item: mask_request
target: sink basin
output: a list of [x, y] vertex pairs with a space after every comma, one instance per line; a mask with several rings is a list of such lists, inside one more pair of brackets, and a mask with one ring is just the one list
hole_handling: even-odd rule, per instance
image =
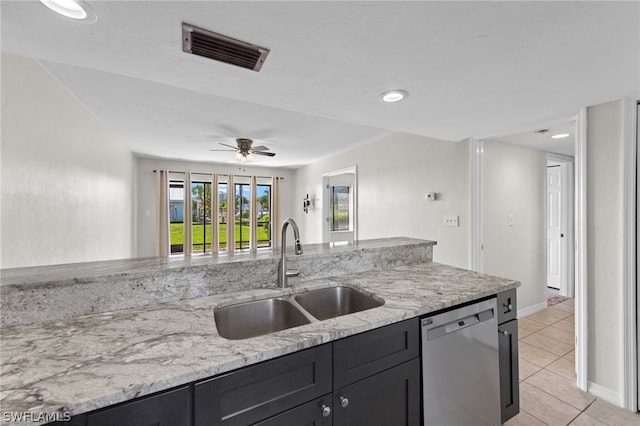
[[219, 335], [227, 339], [235, 340], [258, 336], [310, 323], [309, 319], [285, 299], [277, 298], [273, 298], [230, 305], [215, 309], [214, 314], [216, 325]]
[[384, 305], [384, 300], [373, 297], [349, 287], [338, 286], [309, 291], [305, 293], [299, 294], [294, 297], [295, 301], [314, 317], [320, 320], [324, 320], [373, 308]]

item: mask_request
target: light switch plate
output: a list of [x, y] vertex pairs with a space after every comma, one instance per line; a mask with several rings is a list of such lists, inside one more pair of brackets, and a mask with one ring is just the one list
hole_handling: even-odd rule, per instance
[[458, 227], [459, 225], [459, 217], [457, 216], [444, 216], [444, 225], [448, 227]]

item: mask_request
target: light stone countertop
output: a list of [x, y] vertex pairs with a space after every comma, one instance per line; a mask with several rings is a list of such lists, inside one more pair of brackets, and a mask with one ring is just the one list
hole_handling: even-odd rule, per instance
[[[289, 353], [491, 295], [517, 287], [518, 282], [435, 263], [424, 263], [307, 281], [295, 287], [286, 289], [265, 288], [235, 292], [78, 317], [73, 319], [34, 325], [1, 328], [0, 409], [1, 413], [12, 412], [50, 413], [58, 411], [78, 414], [215, 375]], [[213, 312], [215, 305], [258, 299], [334, 285], [351, 286], [384, 298], [386, 304], [377, 308], [244, 340], [226, 340], [217, 334]], [[19, 424], [4, 421], [3, 415], [0, 419], [1, 424]]]
[[[181, 271], [187, 268], [204, 268], [233, 263], [252, 261], [278, 261], [280, 257], [280, 248], [225, 253], [225, 252], [205, 255], [138, 258], [39, 266], [16, 268], [0, 269], [0, 287], [4, 287], [5, 292], [9, 286], [18, 290], [28, 290], [35, 287], [57, 285], [72, 284], [98, 277], [113, 276], [157, 274], [164, 271]], [[362, 240], [344, 245], [333, 245], [329, 243], [311, 244], [303, 244], [305, 257], [316, 257], [320, 255], [335, 255], [356, 250], [370, 250], [391, 249], [399, 247], [435, 245], [436, 241], [430, 241], [404, 237]], [[294, 249], [288, 246], [287, 253], [292, 254]], [[289, 261], [295, 261], [296, 256], [288, 256]]]

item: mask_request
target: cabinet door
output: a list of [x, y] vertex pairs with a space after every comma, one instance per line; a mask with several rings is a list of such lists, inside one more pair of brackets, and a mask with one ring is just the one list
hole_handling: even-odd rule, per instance
[[189, 426], [191, 415], [190, 408], [189, 387], [185, 386], [171, 391], [164, 392], [91, 413], [86, 416], [86, 426]]
[[261, 422], [255, 424], [254, 426], [286, 426], [290, 425], [301, 426], [331, 426], [333, 414], [332, 409], [332, 396], [330, 394], [287, 411]]
[[418, 318], [405, 321], [356, 335], [334, 342], [334, 389], [342, 387], [375, 374], [419, 356], [419, 326]]
[[499, 335], [499, 356], [501, 405], [501, 419], [503, 423], [519, 413], [519, 380], [518, 357], [518, 335], [517, 320], [513, 320], [498, 326]]
[[421, 417], [420, 408], [420, 363], [418, 358], [350, 385], [344, 388], [334, 391], [333, 398], [334, 426], [419, 426]]
[[271, 360], [210, 379], [196, 384], [194, 394], [195, 426], [226, 425], [245, 426], [263, 420], [331, 392], [332, 385], [331, 380], [332, 361], [331, 356], [331, 344], [320, 346]]

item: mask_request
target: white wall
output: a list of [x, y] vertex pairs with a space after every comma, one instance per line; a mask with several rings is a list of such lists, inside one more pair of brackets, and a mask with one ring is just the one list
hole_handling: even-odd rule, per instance
[[5, 268], [101, 260], [130, 257], [132, 253], [132, 180], [135, 165], [132, 154], [117, 137], [42, 67], [34, 60], [12, 55], [2, 54], [2, 154], [1, 267]]
[[587, 111], [587, 226], [588, 252], [587, 256], [588, 280], [588, 346], [588, 380], [608, 390], [613, 394], [620, 394], [622, 385], [620, 378], [622, 367], [621, 361], [622, 339], [621, 307], [622, 277], [622, 221], [623, 121], [623, 101], [617, 101], [590, 107]]
[[[302, 197], [299, 203], [294, 203], [293, 194], [293, 170], [259, 167], [242, 165], [241, 167], [229, 164], [202, 163], [163, 159], [157, 159], [138, 157], [137, 162], [137, 177], [136, 181], [137, 189], [136, 227], [137, 231], [137, 257], [149, 257], [158, 255], [158, 204], [156, 190], [156, 176], [153, 170], [166, 170], [179, 172], [188, 171], [199, 173], [212, 173], [265, 176], [265, 177], [278, 176], [285, 178], [281, 185], [280, 221], [293, 216], [293, 206], [299, 206], [302, 210]], [[149, 216], [145, 215], [149, 210]]]
[[[434, 261], [462, 267], [469, 267], [469, 147], [467, 142], [456, 143], [407, 134], [392, 133], [368, 143], [321, 160], [296, 170], [295, 181], [295, 206], [299, 205], [307, 192], [314, 203], [308, 215], [296, 207], [295, 218], [301, 229], [301, 236], [305, 244], [322, 242], [322, 173], [357, 165], [358, 217], [358, 239], [365, 239], [402, 236], [433, 240], [439, 243], [434, 249]], [[460, 215], [460, 227], [444, 227], [443, 215]], [[440, 197], [435, 201], [426, 201], [425, 194], [429, 192], [436, 192]]]
[[[522, 286], [517, 289], [518, 303], [518, 312], [546, 302], [546, 265], [545, 260], [546, 246], [545, 212], [546, 153], [500, 142], [486, 141], [483, 145], [482, 180], [482, 196], [483, 272], [520, 281]], [[509, 226], [508, 216], [513, 215], [513, 225]]]

